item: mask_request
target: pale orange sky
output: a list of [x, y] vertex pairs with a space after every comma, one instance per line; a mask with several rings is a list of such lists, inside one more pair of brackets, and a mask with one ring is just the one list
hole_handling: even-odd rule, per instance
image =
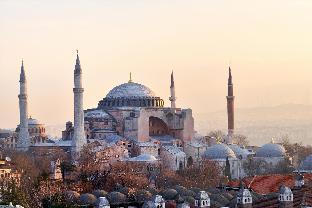
[[0, 128], [14, 128], [19, 122], [18, 100], [20, 61], [24, 58], [28, 82], [29, 106], [29, 114], [47, 124], [60, 124], [73, 119], [73, 74], [75, 55], [75, 49], [79, 49], [83, 70], [84, 98], [85, 108], [97, 107], [97, 102], [105, 96], [111, 88], [128, 80], [129, 72], [132, 72], [134, 81], [147, 85], [169, 105], [169, 81], [171, 69], [175, 73], [177, 101], [178, 106], [192, 108], [195, 114], [222, 110], [226, 113], [226, 93], [227, 69], [230, 62], [233, 71], [237, 108], [275, 105], [287, 103], [297, 103], [310, 104], [312, 69], [312, 0], [306, 0], [188, 0], [77, 0], [55, 1], [41, 0], [0, 0], [0, 94], [1, 100], [0, 117]]

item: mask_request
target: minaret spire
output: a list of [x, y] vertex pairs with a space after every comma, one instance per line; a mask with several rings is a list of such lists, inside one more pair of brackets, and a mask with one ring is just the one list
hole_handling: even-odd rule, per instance
[[22, 62], [20, 76], [20, 81], [19, 79], [20, 85], [20, 93], [18, 96], [19, 100], [20, 120], [18, 138], [17, 145], [17, 149], [20, 151], [26, 151], [29, 149], [30, 143], [28, 128], [28, 110], [27, 91], [27, 82], [25, 73], [23, 59]]
[[175, 90], [174, 77], [173, 72], [172, 70], [171, 76], [171, 80], [170, 91], [170, 95], [169, 99], [171, 103], [171, 108], [176, 108], [176, 101], [175, 103], [176, 99], [175, 94]]
[[81, 70], [79, 55], [77, 50], [76, 62], [75, 66], [74, 75], [74, 86], [73, 90], [74, 94], [74, 134], [72, 140], [72, 155], [74, 160], [76, 159], [80, 152], [82, 148], [87, 142], [85, 135], [84, 128], [84, 121], [83, 100], [83, 95], [84, 89], [82, 86], [82, 68]]
[[77, 53], [76, 58], [75, 71], [75, 75], [77, 73], [81, 73], [81, 69], [79, 55], [78, 50], [76, 50]]
[[20, 82], [25, 82], [26, 79], [24, 67], [24, 62], [22, 58], [21, 70], [20, 75]]
[[231, 69], [229, 66], [229, 72], [228, 85], [233, 85], [232, 80], [232, 76]]
[[226, 98], [227, 98], [227, 106], [228, 124], [228, 130], [227, 143], [232, 143], [232, 139], [234, 132], [234, 98], [233, 87], [232, 76], [231, 69], [229, 66], [228, 88], [228, 94]]

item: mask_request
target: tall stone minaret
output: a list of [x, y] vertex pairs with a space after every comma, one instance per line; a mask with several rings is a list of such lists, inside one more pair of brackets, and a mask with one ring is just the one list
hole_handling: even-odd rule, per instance
[[72, 141], [72, 154], [74, 157], [79, 155], [79, 151], [80, 152], [82, 148], [87, 142], [84, 130], [84, 121], [83, 100], [83, 94], [84, 90], [82, 87], [82, 70], [80, 64], [79, 56], [78, 53], [78, 49], [77, 51], [77, 55], [75, 68], [74, 73], [74, 86], [73, 90], [74, 94], [74, 133]]
[[176, 99], [175, 94], [175, 90], [174, 79], [173, 72], [172, 70], [171, 76], [171, 80], [170, 91], [170, 95], [169, 99], [171, 102], [171, 108], [176, 108], [176, 101], [175, 103]]
[[233, 85], [232, 78], [231, 69], [229, 66], [228, 88], [228, 94], [226, 98], [227, 98], [227, 106], [228, 124], [228, 137], [227, 141], [228, 143], [232, 143], [232, 138], [234, 131], [234, 98], [235, 98], [233, 94]]
[[28, 128], [28, 111], [27, 92], [27, 83], [26, 78], [23, 61], [22, 62], [22, 63], [19, 83], [20, 81], [20, 94], [18, 95], [19, 101], [20, 118], [19, 131], [17, 145], [17, 150], [22, 151], [26, 151], [29, 149], [30, 143]]

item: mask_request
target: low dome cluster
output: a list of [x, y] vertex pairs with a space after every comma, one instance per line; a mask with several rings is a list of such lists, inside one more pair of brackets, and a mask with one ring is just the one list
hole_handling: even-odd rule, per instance
[[286, 156], [286, 152], [285, 148], [281, 145], [273, 143], [269, 143], [264, 145], [256, 151], [256, 157], [282, 157]]
[[206, 159], [212, 160], [215, 159], [221, 159], [232, 158], [236, 158], [234, 151], [226, 145], [224, 144], [217, 144], [210, 147], [204, 152], [203, 157]]

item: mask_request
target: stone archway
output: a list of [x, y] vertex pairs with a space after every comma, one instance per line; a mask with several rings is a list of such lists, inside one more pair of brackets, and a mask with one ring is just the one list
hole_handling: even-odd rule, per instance
[[149, 116], [149, 136], [160, 136], [167, 135], [169, 134], [169, 130], [167, 125], [162, 119], [155, 117], [151, 116], [150, 118]]

